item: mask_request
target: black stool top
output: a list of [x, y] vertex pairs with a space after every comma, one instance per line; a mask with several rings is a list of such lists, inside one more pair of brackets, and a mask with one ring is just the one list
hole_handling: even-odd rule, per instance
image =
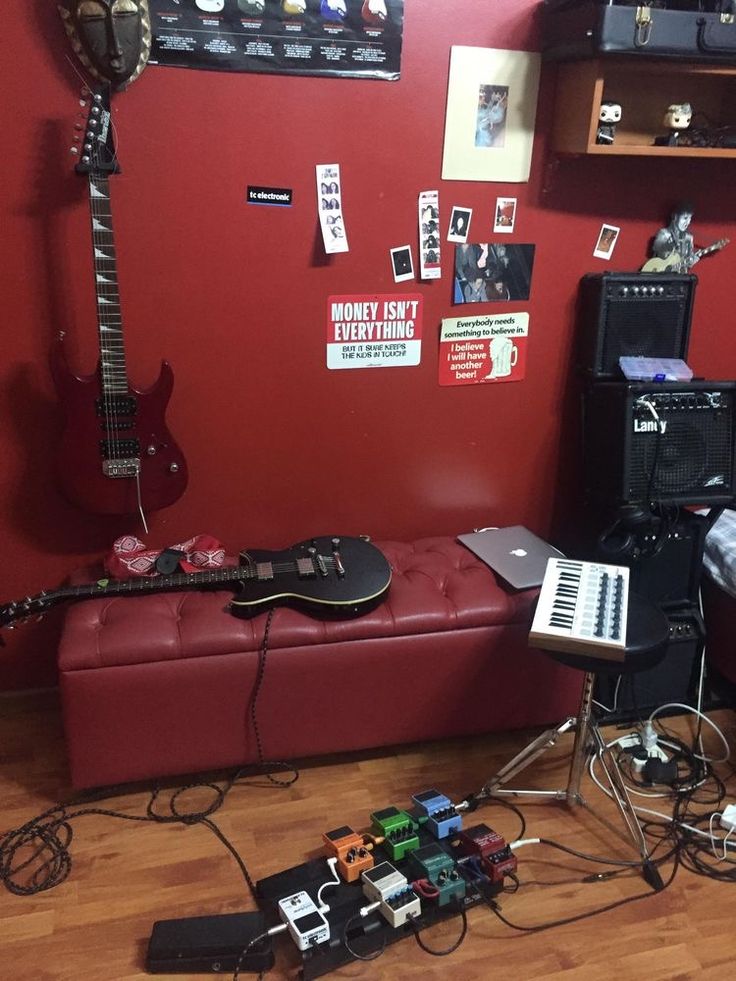
[[627, 630], [625, 656], [623, 660], [612, 660], [608, 658], [600, 658], [593, 655], [555, 651], [542, 648], [546, 654], [562, 664], [588, 672], [599, 674], [630, 674], [654, 667], [664, 658], [669, 638], [669, 622], [664, 612], [651, 601], [629, 591], [627, 613]]

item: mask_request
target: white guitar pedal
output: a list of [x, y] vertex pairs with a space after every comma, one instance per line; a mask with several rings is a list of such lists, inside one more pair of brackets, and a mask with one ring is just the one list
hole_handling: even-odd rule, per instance
[[278, 901], [280, 919], [287, 925], [289, 933], [299, 949], [304, 952], [314, 946], [328, 941], [330, 936], [329, 924], [309, 895], [304, 890]]

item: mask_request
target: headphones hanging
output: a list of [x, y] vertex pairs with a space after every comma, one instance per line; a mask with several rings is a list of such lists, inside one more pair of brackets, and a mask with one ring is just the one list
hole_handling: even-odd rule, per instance
[[654, 518], [650, 510], [636, 504], [623, 504], [618, 508], [614, 522], [598, 536], [596, 548], [599, 557], [602, 561], [615, 563], [622, 560], [632, 560], [638, 558], [642, 551], [642, 541], [647, 532], [653, 531]]

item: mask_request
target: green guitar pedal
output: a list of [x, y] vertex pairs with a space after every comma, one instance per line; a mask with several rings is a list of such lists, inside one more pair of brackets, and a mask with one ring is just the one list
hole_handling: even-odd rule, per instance
[[371, 820], [377, 836], [381, 836], [385, 838], [383, 845], [394, 861], [400, 860], [406, 855], [419, 847], [420, 842], [416, 832], [418, 827], [408, 813], [392, 806], [371, 814]]
[[425, 881], [436, 888], [439, 894], [436, 898], [437, 906], [444, 906], [454, 900], [462, 901], [466, 893], [466, 882], [460, 875], [453, 859], [438, 844], [430, 844], [412, 852], [409, 859], [409, 866], [412, 879]]

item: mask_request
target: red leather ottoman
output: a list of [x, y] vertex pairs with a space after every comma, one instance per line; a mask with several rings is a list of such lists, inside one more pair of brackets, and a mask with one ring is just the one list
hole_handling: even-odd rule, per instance
[[[264, 755], [269, 760], [288, 760], [345, 751], [545, 724], [575, 712], [582, 676], [527, 646], [531, 604], [537, 591], [513, 592], [501, 585], [489, 569], [454, 539], [443, 537], [407, 543], [377, 542], [392, 566], [393, 577], [388, 599], [373, 611], [353, 621], [319, 621], [287, 608], [277, 609], [272, 622], [264, 677], [256, 708]], [[72, 782], [79, 788], [230, 767], [258, 761], [257, 747], [247, 708], [256, 682], [266, 614], [243, 621], [226, 612], [230, 592], [171, 593], [89, 600], [68, 609], [59, 650], [60, 683]]]

